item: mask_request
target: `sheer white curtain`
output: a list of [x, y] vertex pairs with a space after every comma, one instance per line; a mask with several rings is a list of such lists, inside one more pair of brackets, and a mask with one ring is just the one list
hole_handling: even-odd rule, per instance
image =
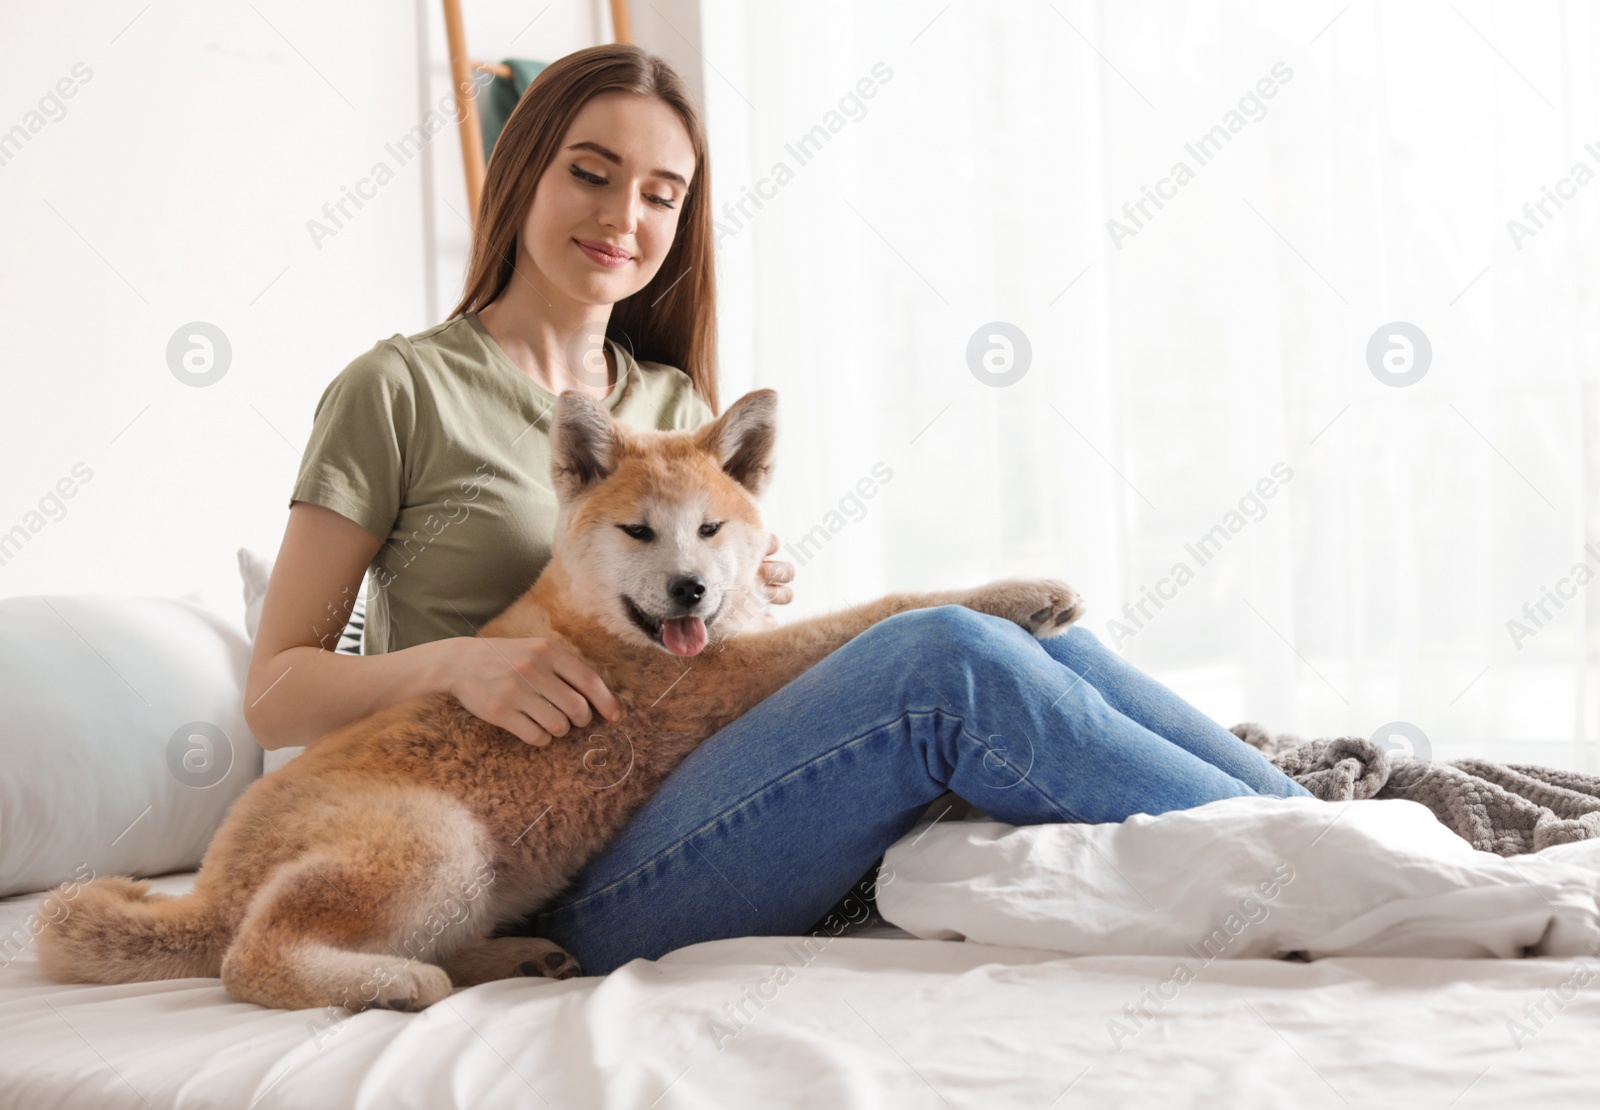
[[1085, 593], [1094, 633], [1225, 724], [1247, 719], [1306, 736], [1371, 735], [1394, 721], [1412, 726], [1414, 751], [1600, 769], [1600, 621], [1588, 579], [1600, 571], [1600, 289], [1600, 15], [1590, 3], [1095, 3], [740, 3], [708, 0], [702, 15], [719, 240], [725, 398], [765, 385], [781, 392], [781, 460], [768, 521], [798, 558], [796, 616], [902, 588], [953, 586], [1016, 574], [1063, 576]]

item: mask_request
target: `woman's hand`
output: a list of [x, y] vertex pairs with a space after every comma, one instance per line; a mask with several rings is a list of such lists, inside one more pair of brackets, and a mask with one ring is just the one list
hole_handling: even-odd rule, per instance
[[[764, 584], [769, 604], [787, 604], [793, 600], [793, 589], [783, 584], [794, 580], [796, 567], [785, 560], [764, 559], [758, 567], [758, 576]], [[768, 628], [776, 627], [778, 622], [769, 607], [762, 612], [762, 624]], [[771, 534], [766, 554], [771, 555], [779, 549], [779, 542], [777, 534]]]
[[542, 747], [576, 727], [587, 727], [593, 722], [595, 709], [611, 722], [621, 716], [622, 708], [598, 674], [583, 661], [552, 640], [540, 637], [518, 638], [456, 637], [433, 642], [443, 688], [476, 717], [510, 732], [532, 746]]

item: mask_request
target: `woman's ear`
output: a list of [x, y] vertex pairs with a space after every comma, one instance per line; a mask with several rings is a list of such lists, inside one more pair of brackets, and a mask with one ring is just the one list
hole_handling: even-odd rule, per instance
[[717, 419], [697, 430], [695, 440], [697, 447], [715, 457], [724, 471], [755, 497], [760, 497], [770, 481], [775, 455], [777, 392], [771, 389], [761, 389], [746, 394], [733, 404]]
[[565, 502], [580, 495], [592, 485], [606, 478], [615, 470], [620, 446], [618, 428], [609, 412], [591, 398], [578, 390], [566, 390], [559, 397], [552, 416], [549, 434], [551, 449], [551, 478], [559, 501]]

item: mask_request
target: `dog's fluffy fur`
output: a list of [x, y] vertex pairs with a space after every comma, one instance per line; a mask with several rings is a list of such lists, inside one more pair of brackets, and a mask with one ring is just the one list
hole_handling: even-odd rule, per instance
[[[219, 976], [230, 995], [267, 1006], [420, 1009], [460, 986], [517, 975], [569, 976], [580, 972], [575, 959], [547, 939], [492, 935], [497, 927], [519, 921], [565, 887], [696, 745], [870, 626], [900, 611], [954, 603], [1013, 620], [1037, 636], [1058, 634], [1082, 613], [1079, 597], [1060, 581], [1012, 579], [976, 589], [904, 594], [772, 629], [751, 630], [765, 602], [757, 574], [769, 538], [756, 501], [772, 474], [777, 394], [759, 389], [695, 432], [636, 432], [576, 390], [561, 395], [551, 428], [552, 472], [560, 506], [552, 558], [529, 591], [478, 632], [483, 637], [548, 637], [592, 664], [624, 708], [616, 723], [601, 717], [540, 749], [472, 715], [447, 693], [419, 696], [328, 734], [283, 769], [254, 782], [238, 799], [208, 849], [191, 894], [177, 898], [149, 893], [147, 883], [111, 876], [53, 891], [41, 911], [40, 958], [57, 980], [113, 983], [188, 976]], [[706, 646], [690, 660], [670, 651], [661, 631], [666, 621], [699, 617], [704, 623]], [[699, 580], [703, 593], [677, 588]]]

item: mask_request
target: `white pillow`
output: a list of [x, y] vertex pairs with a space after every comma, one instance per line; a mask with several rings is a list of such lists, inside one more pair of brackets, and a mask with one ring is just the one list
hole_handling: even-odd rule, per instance
[[242, 582], [245, 605], [244, 623], [249, 640], [253, 646], [258, 629], [265, 594], [270, 577], [273, 562], [261, 555], [241, 546], [237, 553]]
[[0, 600], [0, 805], [0, 897], [36, 891], [91, 874], [154, 875], [195, 868], [231, 803], [260, 773], [263, 757], [242, 716], [249, 646], [237, 627], [203, 606], [184, 600], [104, 595], [18, 597]]

